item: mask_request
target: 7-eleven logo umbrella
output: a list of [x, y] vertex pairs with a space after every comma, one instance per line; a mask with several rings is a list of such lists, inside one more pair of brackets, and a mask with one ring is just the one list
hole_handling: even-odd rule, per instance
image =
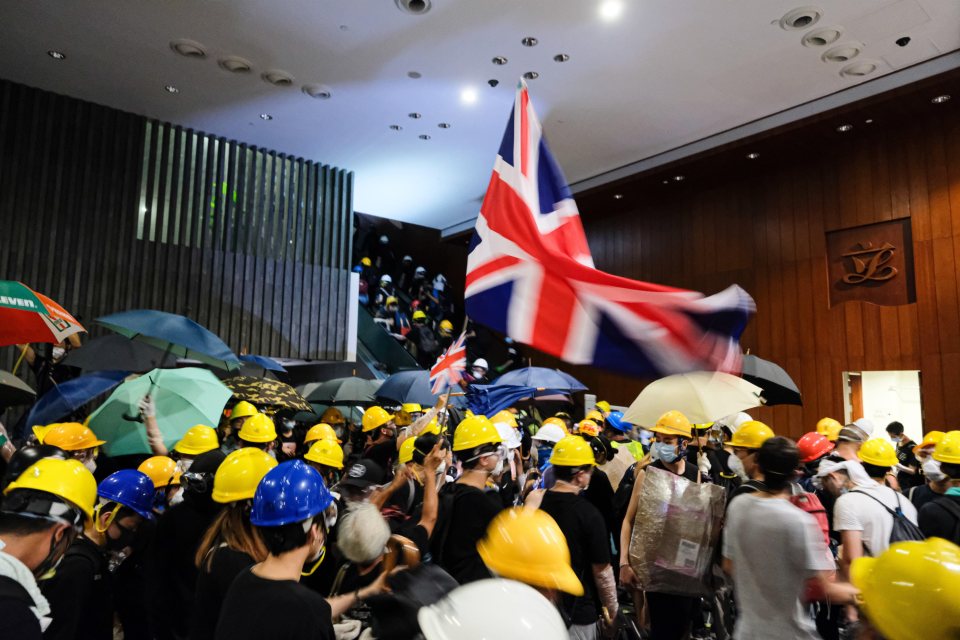
[[71, 335], [85, 330], [72, 315], [57, 303], [45, 296], [16, 281], [0, 281], [0, 346], [24, 343], [59, 343]]

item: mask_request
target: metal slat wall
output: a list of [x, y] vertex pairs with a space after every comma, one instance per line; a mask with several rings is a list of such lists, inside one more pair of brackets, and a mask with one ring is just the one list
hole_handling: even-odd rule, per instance
[[[93, 318], [124, 309], [150, 308], [185, 314], [219, 334], [235, 351], [312, 359], [342, 359], [346, 354], [345, 304], [349, 279], [352, 220], [352, 176], [351, 172], [0, 80], [0, 279], [20, 280], [60, 302], [93, 330]], [[15, 361], [15, 348], [0, 348], [0, 366], [9, 370]]]

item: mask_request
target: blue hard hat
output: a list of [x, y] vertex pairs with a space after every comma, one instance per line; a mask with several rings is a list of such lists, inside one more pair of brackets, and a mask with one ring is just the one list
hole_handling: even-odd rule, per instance
[[154, 484], [147, 475], [137, 470], [125, 469], [113, 473], [100, 482], [97, 491], [98, 496], [125, 506], [144, 518], [150, 520], [154, 518], [153, 508], [155, 489]]
[[273, 527], [306, 521], [324, 511], [333, 501], [333, 497], [325, 485], [320, 473], [301, 460], [297, 459], [280, 464], [266, 473], [257, 487], [253, 500], [250, 522], [255, 526]]
[[632, 430], [633, 425], [623, 420], [623, 413], [620, 411], [611, 411], [606, 417], [606, 423], [612, 428], [622, 432], [628, 432]]

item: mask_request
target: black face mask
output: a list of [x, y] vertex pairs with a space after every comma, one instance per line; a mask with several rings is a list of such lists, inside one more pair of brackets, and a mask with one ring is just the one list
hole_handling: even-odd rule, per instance
[[42, 562], [32, 571], [37, 581], [52, 578], [56, 569], [76, 535], [74, 531], [70, 529], [65, 529], [59, 541], [52, 537], [51, 539], [49, 552]]
[[119, 551], [126, 547], [132, 546], [132, 545], [136, 538], [136, 531], [122, 526], [117, 522], [112, 523], [122, 532], [118, 538], [111, 538], [109, 533], [105, 536], [106, 540], [106, 549], [113, 551]]

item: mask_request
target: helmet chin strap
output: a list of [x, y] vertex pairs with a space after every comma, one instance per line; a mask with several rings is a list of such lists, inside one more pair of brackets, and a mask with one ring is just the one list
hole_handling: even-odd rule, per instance
[[308, 571], [301, 571], [301, 576], [307, 577], [313, 575], [313, 574], [324, 560], [326, 553], [326, 545], [324, 544], [316, 561], [313, 563]]
[[119, 511], [121, 505], [118, 504], [111, 513], [105, 525], [101, 528], [99, 521], [103, 504], [101, 503], [96, 506], [94, 513], [95, 522], [94, 526], [96, 531], [99, 533], [105, 533], [113, 522]]

